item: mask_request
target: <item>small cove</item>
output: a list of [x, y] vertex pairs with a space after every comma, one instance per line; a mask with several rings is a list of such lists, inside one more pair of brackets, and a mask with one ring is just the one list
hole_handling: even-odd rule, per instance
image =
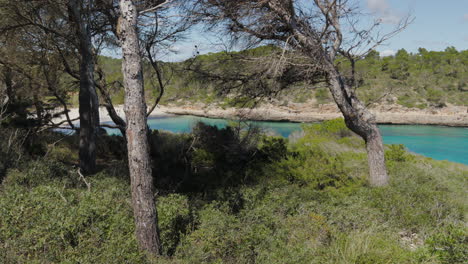
[[[439, 160], [447, 160], [464, 164], [468, 164], [468, 128], [420, 125], [379, 125], [385, 144], [404, 144], [409, 151]], [[197, 122], [201, 122], [223, 128], [227, 126], [231, 121], [224, 119], [207, 118], [183, 115], [185, 116], [166, 116], [149, 118], [148, 123], [151, 129], [155, 129], [168, 131], [176, 133], [188, 133]], [[287, 137], [294, 132], [301, 131], [302, 123], [284, 122], [254, 121], [248, 121], [245, 123], [255, 125], [274, 134]], [[108, 129], [109, 134], [119, 134], [118, 130], [114, 130]]]

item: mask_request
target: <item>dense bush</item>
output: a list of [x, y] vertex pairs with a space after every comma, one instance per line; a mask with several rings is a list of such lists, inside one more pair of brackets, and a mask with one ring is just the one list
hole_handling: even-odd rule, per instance
[[457, 226], [450, 225], [444, 228], [443, 232], [437, 233], [432, 236], [428, 239], [427, 243], [430, 247], [430, 252], [438, 256], [440, 260], [444, 263], [468, 263], [468, 233], [465, 227]]
[[26, 136], [25, 131], [17, 129], [17, 130], [9, 128], [3, 127], [0, 122], [0, 138], [3, 138], [0, 141], [0, 184], [5, 177], [7, 170], [11, 167], [18, 166], [24, 154], [23, 144], [23, 140]]
[[282, 139], [265, 139], [257, 128], [243, 129], [239, 127], [228, 127], [220, 129], [199, 122], [194, 128], [193, 133], [180, 135], [165, 132], [153, 131], [151, 136], [152, 146], [152, 154], [154, 158], [154, 174], [157, 187], [166, 191], [193, 192], [202, 192], [222, 187], [236, 186], [254, 181], [258, 178], [252, 170], [260, 170], [269, 163], [278, 160], [284, 156], [287, 151], [286, 142]]
[[[101, 178], [97, 176], [92, 182], [92, 188], [89, 193], [85, 188], [64, 186], [61, 182], [50, 182], [48, 175], [36, 186], [17, 184], [8, 184], [3, 187], [0, 202], [0, 263], [57, 263], [61, 262], [84, 263], [105, 263], [111, 260], [116, 263], [141, 263], [145, 257], [138, 251], [134, 235], [134, 229], [127, 185], [112, 178]], [[51, 171], [47, 169], [43, 171], [35, 171], [42, 176]], [[57, 173], [54, 177], [60, 177]]]
[[35, 187], [47, 182], [58, 180], [65, 183], [69, 186], [75, 185], [76, 181], [71, 176], [70, 168], [64, 165], [63, 163], [52, 160], [43, 160], [39, 159], [39, 160], [32, 161], [22, 167], [21, 170], [15, 169], [11, 169], [8, 174], [6, 180], [6, 184], [16, 184], [28, 187]]
[[163, 250], [166, 255], [173, 255], [180, 241], [181, 237], [189, 231], [193, 226], [193, 218], [188, 197], [177, 194], [169, 194], [169, 195], [158, 198], [157, 202], [158, 218]]
[[389, 145], [387, 150], [385, 153], [385, 158], [387, 162], [399, 162], [412, 161], [414, 156], [407, 152], [404, 145], [398, 144], [400, 145]]
[[26, 164], [31, 160], [48, 154], [48, 147], [47, 142], [55, 141], [59, 137], [57, 133], [43, 132], [38, 134], [36, 130], [25, 128], [17, 128], [0, 123], [0, 183], [4, 178], [9, 168], [14, 168]]
[[[155, 177], [184, 177], [185, 169], [205, 164], [206, 170], [191, 171], [182, 189], [174, 188], [180, 181], [166, 179], [158, 183], [169, 188], [158, 187], [157, 205], [164, 256], [157, 259], [150, 259], [138, 250], [135, 239], [128, 177], [125, 171], [125, 163], [118, 159], [120, 154], [110, 151], [100, 159], [101, 172], [86, 178], [92, 184], [89, 191], [70, 164], [75, 157], [61, 154], [74, 144], [72, 139], [63, 141], [53, 146], [43, 140], [47, 154], [9, 169], [6, 177], [0, 188], [0, 263], [134, 263], [405, 263], [465, 263], [467, 259], [466, 208], [466, 166], [412, 155], [406, 152], [402, 146], [388, 146], [386, 154], [391, 182], [386, 188], [370, 188], [365, 184], [366, 170], [366, 156], [362, 140], [345, 130], [342, 120], [306, 127], [304, 136], [292, 142], [280, 138], [249, 135], [245, 130], [198, 127], [204, 133], [179, 135], [159, 132], [152, 133], [156, 172]], [[236, 163], [235, 158], [250, 157], [242, 164]], [[104, 138], [114, 142], [120, 142], [118, 138]]]

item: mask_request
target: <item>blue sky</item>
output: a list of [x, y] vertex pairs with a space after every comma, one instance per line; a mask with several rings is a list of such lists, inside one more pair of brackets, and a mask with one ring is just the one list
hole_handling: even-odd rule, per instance
[[[423, 47], [429, 50], [443, 50], [448, 46], [453, 46], [459, 50], [463, 50], [468, 49], [468, 0], [362, 0], [370, 11], [374, 11], [376, 15], [391, 17], [394, 16], [398, 17], [409, 13], [416, 19], [407, 29], [388, 41], [385, 46], [378, 47], [378, 51], [390, 53], [402, 48], [415, 53], [419, 47]], [[378, 10], [379, 6], [382, 10]]]
[[[381, 18], [383, 22], [382, 28], [384, 32], [392, 28], [396, 21], [408, 14], [414, 17], [414, 21], [408, 28], [376, 49], [383, 55], [392, 55], [399, 49], [403, 48], [411, 52], [417, 52], [418, 47], [423, 47], [429, 50], [443, 50], [449, 46], [453, 46], [459, 50], [463, 50], [468, 49], [468, 0], [356, 0], [364, 12], [369, 12], [375, 18]], [[219, 39], [197, 27], [188, 35], [186, 40], [173, 45], [172, 50], [176, 52], [163, 55], [160, 59], [167, 61], [178, 61], [189, 58], [195, 53], [195, 44], [201, 53], [213, 52], [221, 50], [212, 44], [217, 43]]]

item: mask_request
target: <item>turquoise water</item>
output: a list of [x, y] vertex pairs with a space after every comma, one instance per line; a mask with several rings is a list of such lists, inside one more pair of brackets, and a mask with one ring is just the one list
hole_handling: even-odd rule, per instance
[[468, 164], [468, 128], [433, 126], [397, 125], [380, 125], [379, 127], [382, 133], [384, 142], [386, 144], [404, 144], [410, 151], [430, 157], [439, 160], [447, 160], [461, 163]]
[[[395, 125], [379, 125], [381, 130], [385, 144], [404, 144], [408, 150], [429, 157], [440, 160], [447, 160], [461, 163], [468, 164], [468, 128], [462, 128], [435, 126]], [[193, 126], [199, 121], [222, 128], [226, 127], [230, 121], [223, 119], [217, 119], [188, 116], [167, 116], [148, 119], [148, 125], [153, 129], [164, 130], [179, 133], [190, 132]], [[287, 137], [292, 133], [296, 131], [301, 131], [301, 123], [281, 122], [249, 121], [249, 122], [275, 134]], [[110, 133], [117, 134], [117, 130], [109, 130]]]

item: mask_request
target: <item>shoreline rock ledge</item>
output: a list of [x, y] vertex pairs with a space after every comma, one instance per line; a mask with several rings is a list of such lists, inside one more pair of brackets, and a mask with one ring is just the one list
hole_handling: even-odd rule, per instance
[[[264, 104], [258, 107], [252, 109], [248, 108], [224, 108], [217, 106], [198, 103], [194, 104], [178, 105], [171, 104], [158, 106], [149, 117], [155, 118], [163, 116], [178, 115], [190, 115], [204, 117], [230, 119], [243, 119], [261, 121], [313, 122], [318, 122], [343, 117], [336, 106], [332, 104], [327, 104], [316, 106], [311, 106], [307, 104], [291, 104], [287, 106], [280, 106], [269, 104]], [[442, 108], [435, 108], [422, 110], [415, 108], [407, 108], [397, 105], [380, 105], [370, 109], [376, 116], [377, 123], [382, 124], [417, 125], [439, 125], [457, 127], [468, 127], [468, 107], [464, 106], [449, 106]], [[105, 108], [101, 106], [100, 111], [100, 116], [101, 122], [112, 122]], [[70, 108], [69, 115], [71, 119], [79, 118], [79, 113], [78, 108]], [[123, 109], [123, 105], [118, 105], [114, 107], [116, 111], [122, 118], [126, 118]], [[65, 116], [61, 116], [54, 119], [55, 123], [66, 120]]]
[[[329, 104], [321, 105], [313, 107], [297, 104], [290, 106], [279, 106], [268, 104], [264, 104], [258, 107], [252, 109], [248, 108], [223, 108], [215, 106], [197, 103], [192, 105], [177, 106], [172, 104], [158, 107], [161, 111], [168, 114], [183, 115], [191, 115], [203, 117], [230, 119], [244, 119], [260, 121], [278, 121], [301, 122], [318, 122], [343, 117], [335, 105]], [[375, 114], [377, 123], [382, 124], [419, 125], [439, 125], [459, 127], [468, 127], [468, 107], [464, 106], [449, 106], [441, 108], [432, 108], [426, 109], [408, 108], [398, 105], [378, 105], [371, 108], [371, 112]]]

